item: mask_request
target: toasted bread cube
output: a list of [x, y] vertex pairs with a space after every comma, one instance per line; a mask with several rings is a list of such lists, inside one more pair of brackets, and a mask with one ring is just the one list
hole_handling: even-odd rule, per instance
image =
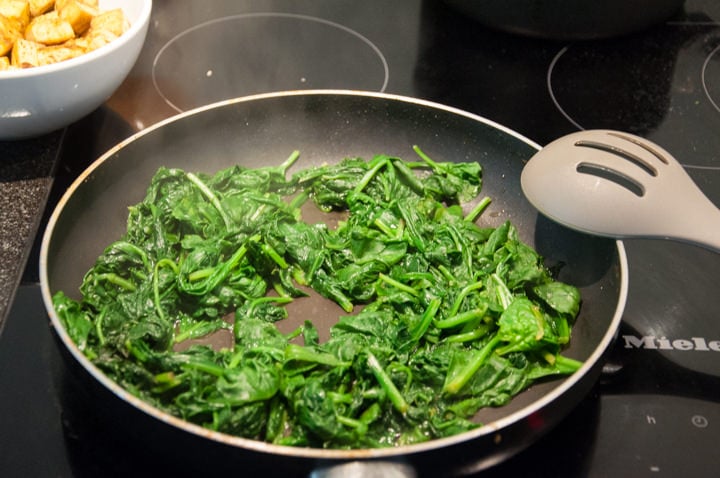
[[86, 5], [94, 8], [99, 9], [99, 0], [55, 0], [55, 10], [61, 10], [69, 3], [74, 1], [78, 1]]
[[0, 63], [0, 68], [7, 69], [28, 68], [67, 60], [101, 47], [114, 40], [129, 29], [130, 25], [121, 8], [100, 12], [99, 0], [0, 0]]
[[12, 20], [16, 20], [22, 29], [30, 23], [30, 10], [28, 0], [0, 0], [0, 14]]
[[47, 45], [54, 45], [63, 43], [75, 37], [75, 33], [70, 23], [60, 18], [56, 11], [52, 11], [32, 19], [25, 31], [25, 39]]
[[21, 37], [18, 21], [9, 19], [0, 13], [0, 55], [7, 55], [12, 48], [16, 40]]
[[38, 50], [38, 61], [39, 65], [44, 65], [56, 63], [77, 57], [85, 53], [85, 50], [79, 46], [69, 43], [66, 44], [46, 46]]
[[81, 35], [88, 29], [93, 18], [99, 13], [97, 9], [82, 2], [77, 0], [71, 0], [64, 5], [59, 11], [60, 18], [70, 23], [76, 35]]
[[91, 29], [96, 31], [103, 30], [113, 33], [117, 37], [118, 37], [129, 28], [129, 24], [122, 10], [118, 8], [116, 9], [110, 10], [100, 13], [91, 20]]
[[88, 52], [99, 48], [118, 38], [119, 37], [112, 32], [107, 30], [96, 30], [91, 28], [84, 36], [76, 40], [77, 44], [85, 48]]
[[15, 43], [12, 50], [11, 61], [11, 65], [20, 68], [28, 68], [38, 66], [38, 50], [42, 45], [35, 42], [19, 38]]
[[55, 4], [55, 0], [28, 0], [30, 12], [31, 17], [35, 17], [43, 14], [49, 11], [53, 8]]

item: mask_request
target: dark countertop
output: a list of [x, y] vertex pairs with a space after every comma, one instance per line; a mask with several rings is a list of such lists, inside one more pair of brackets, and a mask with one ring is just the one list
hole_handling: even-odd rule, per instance
[[53, 181], [53, 175], [62, 142], [64, 131], [58, 131], [36, 139], [8, 142], [0, 141], [0, 223], [2, 227], [0, 231], [0, 331], [12, 302], [40, 222]]

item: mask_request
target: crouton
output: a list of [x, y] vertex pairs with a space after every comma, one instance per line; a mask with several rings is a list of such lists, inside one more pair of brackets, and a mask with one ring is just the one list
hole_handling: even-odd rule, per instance
[[100, 12], [98, 0], [0, 0], [0, 58], [6, 58], [10, 69], [23, 68], [54, 63], [73, 58], [101, 47], [114, 40], [128, 30], [130, 25], [121, 8]]
[[69, 42], [59, 45], [45, 46], [38, 49], [37, 56], [39, 65], [46, 65], [56, 63], [74, 58], [86, 53], [86, 50]]
[[88, 5], [81, 1], [76, 0], [72, 0], [63, 5], [62, 9], [58, 10], [61, 19], [65, 20], [72, 26], [73, 30], [76, 35], [81, 35], [86, 32], [90, 25], [93, 18], [99, 14], [98, 10], [94, 7]]
[[42, 45], [35, 42], [19, 38], [15, 43], [12, 50], [11, 61], [11, 65], [20, 68], [28, 68], [38, 66], [38, 50]]
[[99, 0], [55, 0], [55, 10], [61, 10], [69, 3], [76, 1], [78, 1], [86, 5], [94, 8], [99, 9]]
[[47, 45], [55, 45], [63, 43], [75, 37], [75, 33], [70, 23], [62, 19], [56, 11], [51, 11], [32, 19], [25, 31], [24, 39]]
[[28, 0], [30, 12], [31, 17], [35, 17], [43, 14], [53, 9], [56, 0]]
[[29, 4], [26, 0], [0, 0], [0, 14], [11, 20], [16, 20], [19, 24], [20, 29], [25, 28], [29, 23], [31, 18]]
[[100, 30], [110, 32], [118, 37], [129, 28], [129, 24], [122, 10], [120, 9], [114, 9], [100, 13], [92, 19], [90, 26], [92, 30]]
[[12, 48], [16, 40], [22, 36], [19, 27], [17, 20], [13, 20], [1, 14], [0, 15], [0, 55], [7, 55]]

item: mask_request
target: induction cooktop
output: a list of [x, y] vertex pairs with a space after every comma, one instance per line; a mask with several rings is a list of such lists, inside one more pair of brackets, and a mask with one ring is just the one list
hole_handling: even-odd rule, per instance
[[[487, 28], [438, 1], [209, 1], [155, 1], [147, 43], [130, 76], [106, 104], [65, 131], [45, 217], [74, 178], [107, 149], [132, 134], [173, 115], [223, 99], [273, 91], [332, 88], [385, 92], [427, 99], [492, 119], [541, 144], [573, 131], [600, 128], [624, 130], [654, 140], [677, 158], [713, 203], [720, 205], [720, 5], [710, 0], [689, 1], [678, 15], [650, 29], [616, 38], [577, 42], [527, 38]], [[625, 240], [629, 263], [630, 287], [624, 318], [600, 380], [586, 399], [550, 433], [518, 455], [485, 471], [481, 476], [712, 476], [720, 463], [715, 444], [720, 440], [720, 303], [720, 254], [689, 245], [659, 240]], [[0, 341], [0, 466], [3, 476], [186, 476], [182, 462], [157, 462], [129, 443], [116, 440], [96, 423], [87, 423], [63, 399], [66, 375], [39, 296], [36, 242]]]

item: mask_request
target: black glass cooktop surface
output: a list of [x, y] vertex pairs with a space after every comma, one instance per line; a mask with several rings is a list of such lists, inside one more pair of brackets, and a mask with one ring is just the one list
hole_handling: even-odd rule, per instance
[[[270, 91], [324, 88], [357, 89], [417, 97], [460, 108], [496, 121], [540, 144], [581, 129], [608, 128], [628, 131], [656, 141], [676, 157], [709, 198], [720, 206], [720, 5], [710, 0], [689, 0], [677, 15], [649, 29], [621, 37], [588, 41], [563, 41], [522, 37], [487, 28], [438, 1], [208, 1], [156, 1], [147, 42], [132, 74], [104, 106], [66, 130], [47, 209], [51, 210], [63, 190], [88, 164], [113, 145], [137, 131], [180, 112], [223, 99]], [[482, 476], [714, 476], [720, 462], [715, 446], [720, 438], [720, 254], [689, 245], [662, 241], [625, 241], [629, 263], [630, 289], [623, 321], [601, 377], [589, 396], [547, 435], [521, 453], [484, 472]], [[66, 373], [39, 296], [36, 243], [0, 339], [0, 474], [6, 477], [187, 476], [183, 456], [172, 462], [158, 459], [79, 414], [68, 402]]]

